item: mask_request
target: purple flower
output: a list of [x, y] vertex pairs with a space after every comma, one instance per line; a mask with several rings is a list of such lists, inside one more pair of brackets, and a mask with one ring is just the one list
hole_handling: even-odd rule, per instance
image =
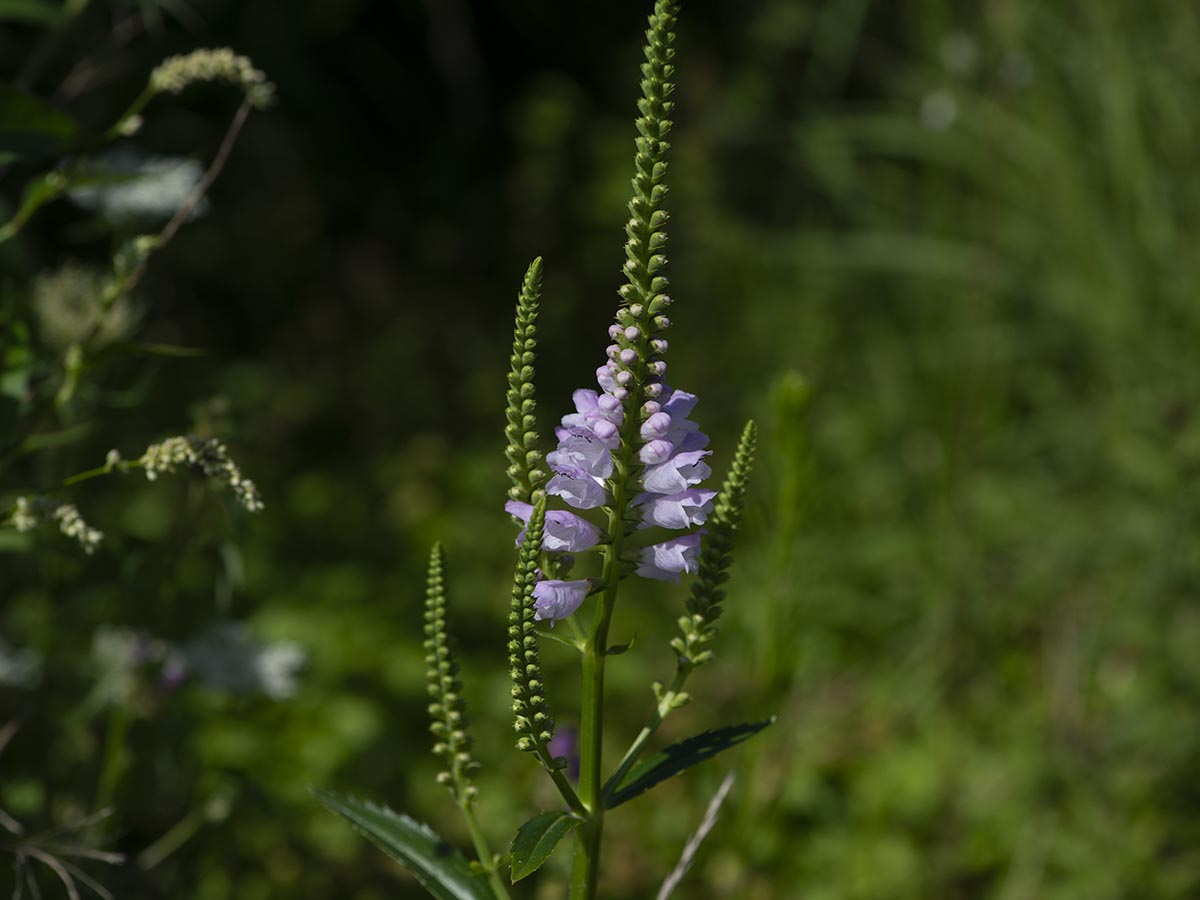
[[642, 528], [654, 525], [675, 529], [684, 529], [703, 524], [711, 510], [717, 491], [691, 488], [675, 494], [663, 495], [648, 493], [639, 494], [632, 503], [642, 510]]
[[557, 729], [547, 747], [552, 758], [566, 757], [568, 776], [574, 781], [578, 780], [580, 762], [578, 748], [578, 733], [575, 728], [568, 726]]
[[589, 427], [576, 426], [559, 429], [560, 442], [557, 449], [546, 456], [547, 461], [555, 471], [580, 469], [595, 479], [607, 479], [613, 471], [613, 460], [610, 450], [599, 436]]
[[569, 469], [556, 467], [554, 476], [549, 481], [546, 487], [547, 493], [561, 497], [570, 505], [578, 509], [590, 509], [602, 506], [609, 500], [603, 484], [590, 476], [583, 469], [577, 468]]
[[649, 546], [642, 551], [636, 573], [643, 577], [678, 583], [680, 574], [684, 572], [690, 573], [696, 571], [702, 533], [697, 532], [661, 543]]
[[[546, 510], [543, 538], [543, 548], [548, 551], [579, 552], [595, 546], [600, 540], [600, 530], [584, 519], [566, 510]], [[527, 524], [534, 508], [529, 504], [511, 500], [505, 504], [505, 510]], [[518, 546], [524, 538], [526, 529], [522, 529], [517, 539]]]
[[533, 595], [536, 605], [535, 620], [548, 620], [555, 622], [568, 617], [577, 610], [587, 596], [591, 586], [589, 580], [564, 581], [560, 580], [545, 580], [537, 583], [534, 588]]
[[643, 485], [647, 492], [662, 494], [671, 494], [681, 492], [707, 478], [711, 473], [710, 467], [701, 460], [712, 454], [709, 450], [696, 450], [676, 453], [665, 461], [645, 470], [643, 476]]

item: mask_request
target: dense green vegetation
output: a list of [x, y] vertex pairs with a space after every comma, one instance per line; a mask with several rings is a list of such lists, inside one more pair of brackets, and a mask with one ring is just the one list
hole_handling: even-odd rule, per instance
[[[1200, 890], [1199, 557], [1195, 535], [1200, 446], [1198, 335], [1200, 9], [1186, 0], [904, 0], [756, 0], [684, 8], [672, 170], [672, 380], [703, 398], [695, 413], [727, 461], [746, 416], [760, 423], [759, 458], [715, 661], [694, 677], [693, 703], [664, 724], [663, 743], [726, 722], [780, 716], [755, 740], [611, 815], [604, 882], [611, 897], [652, 897], [730, 765], [739, 776], [719, 824], [675, 897], [846, 900], [1185, 898]], [[60, 394], [71, 346], [124, 242], [166, 222], [64, 195], [0, 245], [0, 507], [103, 463], [111, 447], [130, 460], [169, 434], [219, 437], [267, 504], [256, 516], [195, 478], [111, 474], [64, 494], [106, 538], [91, 556], [47, 527], [27, 534], [0, 528], [0, 724], [18, 722], [0, 758], [0, 809], [34, 833], [113, 808], [70, 836], [129, 858], [84, 867], [119, 897], [263, 900], [422, 896], [416, 885], [313, 801], [309, 785], [368, 795], [416, 813], [465, 846], [469, 841], [439, 785], [426, 727], [421, 607], [429, 545], [442, 538], [449, 556], [484, 820], [518, 824], [553, 801], [534, 766], [512, 751], [504, 637], [514, 543], [505, 499], [503, 408], [513, 297], [530, 258], [546, 258], [538, 379], [543, 415], [556, 418], [601, 361], [620, 271], [642, 0], [559, 8], [548, 3], [93, 0], [50, 22], [56, 2], [0, 0], [0, 70], [95, 134], [117, 120], [164, 57], [203, 46], [233, 46], [278, 85], [275, 106], [251, 115], [202, 212], [151, 258], [106, 339], [113, 348], [39, 421], [39, 398]], [[641, 583], [627, 601], [636, 650], [609, 663], [612, 754], [621, 751], [650, 708], [649, 680], [669, 677], [680, 592]], [[216, 86], [153, 101], [128, 146], [153, 155], [213, 159], [239, 98]], [[27, 184], [78, 148], [25, 142], [0, 172], [6, 222]], [[542, 650], [555, 699], [579, 692], [565, 647]], [[11, 148], [19, 106], [5, 88], [0, 134]], [[18, 839], [0, 832], [0, 888]], [[191, 676], [175, 685], [174, 660], [187, 659]], [[551, 881], [522, 895], [552, 897]]]

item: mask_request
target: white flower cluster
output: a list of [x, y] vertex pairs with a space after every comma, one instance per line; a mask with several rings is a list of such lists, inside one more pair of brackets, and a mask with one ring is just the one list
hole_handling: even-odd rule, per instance
[[181, 466], [199, 470], [206, 476], [217, 480], [232, 492], [241, 506], [252, 513], [263, 510], [263, 505], [254, 482], [244, 477], [239, 468], [230, 458], [226, 447], [216, 439], [188, 435], [171, 437], [149, 447], [138, 462], [145, 470], [147, 478], [153, 482], [161, 473], [173, 473]]
[[91, 555], [104, 539], [103, 532], [88, 526], [75, 506], [68, 503], [62, 503], [45, 498], [33, 498], [19, 497], [16, 502], [16, 508], [12, 516], [12, 523], [18, 532], [29, 532], [45, 521], [55, 521], [63, 535], [77, 542], [87, 554]]
[[229, 48], [197, 50], [185, 55], [179, 55], [168, 58], [150, 74], [150, 89], [155, 92], [180, 93], [191, 84], [216, 81], [224, 81], [240, 87], [252, 105], [259, 109], [266, 108], [274, 101], [275, 87], [261, 70], [256, 69], [247, 57], [236, 54]]

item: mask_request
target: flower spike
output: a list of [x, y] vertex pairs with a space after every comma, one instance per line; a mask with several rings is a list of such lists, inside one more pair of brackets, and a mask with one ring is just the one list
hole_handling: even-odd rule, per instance
[[513, 711], [515, 715], [514, 727], [519, 736], [516, 745], [519, 750], [537, 753], [540, 758], [550, 758], [544, 747], [553, 737], [554, 724], [546, 699], [540, 663], [536, 625], [537, 611], [534, 593], [538, 580], [546, 513], [545, 502], [543, 497], [535, 505], [521, 543], [514, 576], [509, 623], [509, 659], [512, 682]]
[[743, 430], [730, 472], [721, 488], [712, 513], [707, 521], [707, 532], [703, 537], [698, 566], [698, 576], [693, 584], [687, 603], [688, 614], [678, 620], [683, 635], [674, 639], [672, 645], [678, 655], [681, 669], [703, 665], [713, 657], [708, 647], [718, 631], [714, 623], [721, 614], [725, 591], [720, 587], [729, 577], [735, 534], [740, 524], [748, 480], [753, 464], [758, 432], [752, 419]]
[[436, 740], [433, 751], [448, 767], [437, 775], [438, 781], [448, 787], [458, 803], [464, 807], [474, 801], [477, 790], [471, 780], [471, 773], [479, 767], [470, 754], [471, 740], [466, 730], [465, 706], [461, 696], [462, 685], [458, 675], [457, 661], [449, 640], [446, 618], [447, 606], [444, 583], [445, 551], [439, 542], [432, 549], [429, 562], [425, 610], [425, 642], [428, 688], [432, 701], [429, 707], [431, 722], [430, 729]]
[[511, 499], [525, 504], [541, 496], [546, 476], [541, 452], [538, 448], [533, 380], [536, 343], [536, 321], [542, 281], [542, 258], [538, 257], [530, 265], [526, 273], [517, 299], [513, 343], [508, 382], [505, 436], [507, 440], [506, 455], [509, 462], [507, 473], [512, 483], [509, 493]]

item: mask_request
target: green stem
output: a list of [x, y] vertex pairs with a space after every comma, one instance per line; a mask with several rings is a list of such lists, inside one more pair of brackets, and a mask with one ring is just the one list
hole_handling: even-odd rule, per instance
[[97, 811], [111, 807], [127, 765], [128, 757], [127, 738], [129, 719], [128, 709], [120, 703], [113, 703], [109, 710], [105, 739], [103, 759], [98, 779], [94, 806]]
[[487, 879], [496, 900], [511, 900], [511, 896], [497, 869], [496, 862], [476, 818], [474, 811], [469, 802], [463, 802], [459, 805], [469, 830], [480, 863], [487, 875]]
[[[606, 547], [602, 573], [603, 591], [582, 661], [582, 681], [579, 794], [589, 814], [587, 822], [577, 830], [579, 847], [573, 863], [570, 900], [590, 900], [596, 896], [604, 812], [602, 766], [604, 670], [607, 651], [608, 634], [620, 580], [620, 559], [625, 532], [624, 518], [626, 505], [625, 474], [628, 470], [628, 459], [617, 460], [613, 503], [610, 509], [608, 529], [613, 541]], [[633, 441], [625, 440], [622, 446], [631, 447]]]
[[114, 140], [125, 135], [125, 130], [131, 120], [143, 110], [157, 93], [148, 85], [131, 105], [108, 130], [104, 136], [109, 140]]
[[616, 789], [638, 760], [645, 747], [661, 723], [675, 706], [675, 701], [691, 672], [691, 666], [686, 667], [681, 665], [677, 670], [671, 686], [660, 695], [659, 701], [646, 724], [636, 737], [607, 783]]

